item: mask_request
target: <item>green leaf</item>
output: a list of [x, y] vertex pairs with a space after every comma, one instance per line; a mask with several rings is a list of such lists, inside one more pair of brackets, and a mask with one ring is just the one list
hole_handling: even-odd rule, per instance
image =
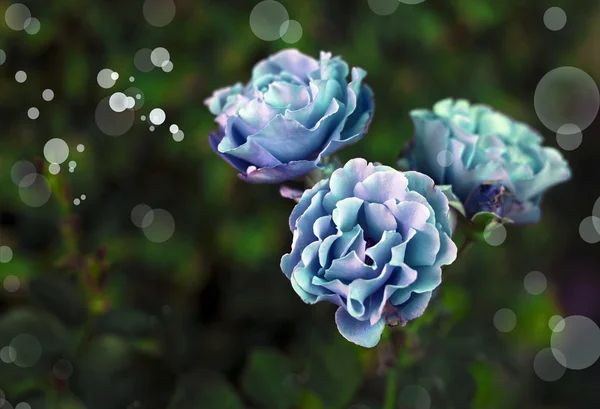
[[199, 370], [183, 375], [179, 380], [174, 395], [166, 409], [243, 409], [244, 407], [234, 388], [220, 374]]
[[361, 348], [350, 343], [338, 334], [328, 339], [317, 339], [311, 345], [308, 373], [308, 387], [320, 396], [324, 407], [331, 409], [342, 408], [349, 404], [356, 392], [362, 380], [361, 365], [359, 359]]
[[72, 327], [79, 326], [83, 324], [86, 318], [87, 312], [84, 295], [76, 283], [61, 275], [41, 275], [32, 280], [29, 287], [32, 304], [51, 313], [61, 320], [66, 325]]
[[128, 308], [112, 309], [97, 319], [95, 329], [99, 334], [110, 333], [129, 338], [148, 337], [155, 335], [159, 332], [160, 327], [158, 319], [140, 310]]
[[462, 203], [460, 199], [456, 196], [452, 190], [452, 185], [438, 185], [438, 187], [448, 200], [449, 206], [457, 211], [462, 216], [466, 217], [466, 212]]
[[275, 350], [266, 348], [253, 351], [246, 366], [242, 375], [242, 386], [244, 391], [249, 397], [254, 402], [262, 407], [270, 409], [287, 409], [292, 407], [298, 402], [300, 395], [299, 389], [295, 380], [296, 378], [292, 371], [292, 366], [288, 358]]

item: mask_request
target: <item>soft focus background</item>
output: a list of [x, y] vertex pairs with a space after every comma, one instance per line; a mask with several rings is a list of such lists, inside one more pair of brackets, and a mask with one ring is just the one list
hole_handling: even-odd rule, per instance
[[[119, 409], [380, 409], [460, 409], [572, 409], [600, 407], [599, 329], [590, 320], [600, 321], [599, 233], [593, 229], [592, 209], [600, 194], [598, 179], [599, 121], [584, 130], [581, 146], [563, 152], [573, 167], [573, 180], [552, 190], [545, 199], [543, 221], [535, 226], [508, 228], [505, 241], [479, 244], [445, 272], [442, 288], [424, 316], [391, 336], [399, 350], [396, 378], [381, 371], [382, 352], [353, 346], [336, 333], [333, 304], [304, 305], [279, 269], [279, 260], [292, 244], [286, 221], [294, 203], [279, 197], [277, 185], [247, 185], [208, 147], [207, 134], [217, 126], [202, 102], [215, 89], [248, 79], [254, 63], [276, 51], [291, 46], [316, 57], [325, 49], [368, 71], [367, 82], [376, 94], [376, 112], [370, 133], [358, 144], [340, 153], [343, 161], [358, 156], [392, 165], [413, 131], [407, 112], [452, 95], [486, 103], [541, 130], [550, 146], [558, 146], [555, 130], [546, 129], [534, 109], [534, 91], [545, 74], [560, 66], [575, 66], [600, 82], [600, 8], [596, 0], [427, 0], [419, 4], [408, 0], [281, 0], [292, 22], [281, 40], [265, 41], [255, 35], [249, 22], [256, 0], [36, 0], [21, 0], [36, 21], [19, 7], [4, 14], [14, 1], [0, 0], [0, 49], [0, 280], [0, 408]], [[251, 20], [258, 33], [277, 33], [282, 10], [266, 8]], [[114, 113], [105, 99], [118, 91], [135, 98], [135, 110]], [[596, 113], [595, 103], [572, 94], [547, 103], [563, 103]], [[167, 120], [151, 132], [148, 117], [153, 108], [162, 108]], [[560, 347], [567, 366], [586, 369], [564, 369], [548, 347]], [[544, 15], [554, 5], [563, 9], [568, 19], [562, 30], [561, 13]], [[69, 147], [68, 159], [61, 141], [53, 141], [44, 157], [45, 144], [58, 137]], [[160, 123], [160, 110], [150, 119]]]

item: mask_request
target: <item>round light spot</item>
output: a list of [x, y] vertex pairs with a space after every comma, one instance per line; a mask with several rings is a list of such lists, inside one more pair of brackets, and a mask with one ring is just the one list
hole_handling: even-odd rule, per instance
[[402, 408], [411, 409], [430, 409], [431, 403], [431, 398], [427, 390], [421, 386], [415, 385], [409, 385], [402, 389], [398, 397], [398, 407]]
[[148, 72], [152, 71], [155, 67], [152, 62], [151, 59], [152, 50], [148, 48], [143, 48], [136, 52], [134, 59], [134, 64], [139, 71], [144, 72]]
[[184, 138], [184, 132], [180, 130], [177, 131], [177, 132], [172, 135], [173, 139], [177, 142], [181, 142]]
[[[142, 229], [146, 237], [151, 241], [157, 243], [161, 243], [170, 239], [174, 233], [175, 229], [175, 222], [173, 216], [167, 211], [163, 209], [156, 209], [152, 211], [152, 215], [146, 214], [141, 224], [147, 226]], [[148, 219], [150, 218], [154, 219], [148, 225]]]
[[15, 349], [11, 346], [4, 346], [0, 351], [0, 359], [5, 363], [13, 363], [16, 357], [16, 353]]
[[145, 0], [143, 7], [143, 15], [146, 21], [151, 25], [157, 27], [163, 27], [170, 23], [174, 18], [176, 11], [176, 7], [173, 0]]
[[28, 187], [32, 185], [35, 181], [37, 176], [37, 170], [33, 164], [24, 160], [22, 160], [17, 162], [12, 166], [11, 171], [11, 179], [16, 186], [23, 187]]
[[171, 61], [167, 61], [162, 67], [162, 70], [167, 73], [171, 72], [172, 71], [174, 67], [172, 62]]
[[532, 271], [525, 276], [524, 281], [524, 287], [527, 292], [533, 295], [537, 295], [543, 293], [547, 286], [547, 282], [546, 278], [544, 274], [538, 271]]
[[118, 73], [113, 71], [110, 75], [111, 79], [114, 81], [118, 80], [119, 76], [119, 74]]
[[563, 330], [565, 326], [565, 323], [563, 317], [559, 315], [553, 315], [549, 320], [548, 324], [551, 331], [555, 332], [559, 332]]
[[593, 244], [600, 242], [600, 233], [596, 226], [600, 226], [600, 218], [593, 216], [587, 216], [580, 224], [579, 229], [579, 233], [581, 237], [584, 241], [588, 243]]
[[174, 124], [172, 124], [171, 126], [170, 124], [169, 131], [173, 134], [175, 134], [179, 129], [178, 125]]
[[100, 71], [97, 75], [97, 82], [99, 86], [105, 89], [111, 88], [111, 87], [115, 85], [115, 81], [112, 77], [113, 72], [111, 69], [105, 68]]
[[59, 172], [60, 174], [60, 165], [56, 163], [51, 163], [48, 168], [49, 173], [53, 174], [51, 175], [57, 175]]
[[149, 117], [150, 122], [154, 124], [155, 125], [161, 125], [166, 120], [166, 116], [165, 112], [161, 109], [159, 108], [155, 108], [150, 112]]
[[368, 4], [372, 11], [376, 14], [383, 16], [392, 14], [396, 11], [400, 4], [398, 0], [368, 0]]
[[168, 50], [163, 47], [156, 47], [151, 53], [151, 61], [155, 67], [161, 67], [167, 62], [170, 60], [170, 55], [168, 51]]
[[5, 14], [5, 19], [7, 26], [13, 30], [18, 31], [23, 30], [26, 26], [26, 21], [31, 18], [31, 13], [29, 9], [24, 5], [20, 3], [16, 3], [11, 5], [6, 9]]
[[274, 41], [280, 38], [280, 29], [282, 25], [289, 20], [289, 16], [285, 7], [279, 2], [271, 0], [266, 0], [257, 4], [250, 13], [249, 21], [252, 32], [260, 39], [266, 41]]
[[24, 71], [20, 70], [21, 71], [17, 71], [15, 75], [15, 80], [19, 83], [24, 83], [27, 79], [27, 75]]
[[580, 131], [584, 131], [595, 119], [600, 108], [600, 93], [594, 80], [585, 72], [578, 68], [566, 66], [554, 69], [545, 75], [537, 85], [534, 97], [534, 104], [536, 112], [541, 122], [549, 129], [557, 133], [564, 124], [571, 124], [578, 127]]
[[54, 365], [52, 370], [54, 375], [57, 379], [63, 380], [67, 380], [72, 375], [73, 371], [73, 366], [71, 362], [65, 359], [59, 359]]
[[145, 115], [141, 115], [140, 119], [143, 121], [146, 121], [146, 116]]
[[49, 89], [45, 89], [42, 93], [42, 96], [43, 100], [48, 101], [49, 101], [53, 100], [54, 96], [54, 94], [53, 90]]
[[289, 44], [294, 44], [301, 39], [303, 34], [303, 30], [301, 25], [298, 21], [294, 20], [288, 20], [281, 25], [280, 29], [280, 33], [281, 39], [285, 42]]
[[72, 173], [75, 171], [75, 168], [69, 168], [69, 172]]
[[76, 148], [77, 151], [81, 153], [82, 152], [84, 152], [85, 148], [86, 147], [82, 144], [78, 144]]
[[100, 130], [107, 135], [114, 136], [119, 136], [124, 134], [131, 129], [134, 121], [135, 115], [132, 110], [125, 110], [122, 112], [116, 112], [109, 106], [109, 98], [105, 97], [98, 105], [96, 109], [95, 116], [96, 123]]
[[118, 92], [116, 92], [110, 96], [109, 102], [109, 106], [110, 106], [112, 110], [118, 113], [125, 111], [127, 107], [127, 100], [126, 102], [127, 97], [124, 93]]
[[45, 176], [41, 175], [37, 175], [35, 181], [30, 185], [26, 187], [19, 187], [19, 195], [21, 200], [27, 205], [31, 207], [39, 207], [45, 204], [49, 199], [51, 195], [51, 186], [48, 180]]
[[72, 160], [73, 161], [69, 161], [68, 165], [70, 168], [74, 168], [78, 165], [77, 164], [76, 162]]
[[565, 124], [558, 129], [556, 137], [558, 145], [564, 150], [568, 151], [572, 151], [580, 146], [583, 140], [583, 135], [580, 129], [576, 125], [572, 124]]
[[134, 98], [129, 96], [127, 96], [125, 100], [125, 105], [127, 109], [133, 109], [135, 105], [136, 102]]
[[139, 228], [144, 228], [150, 226], [154, 219], [154, 215], [151, 207], [143, 203], [137, 205], [132, 209], [131, 214], [131, 219], [134, 225]]
[[494, 325], [498, 331], [505, 332], [509, 332], [513, 330], [516, 325], [516, 315], [512, 310], [507, 308], [499, 309], [495, 314], [493, 319]]
[[129, 79], [130, 82], [134, 82], [135, 80], [136, 79], [132, 76], [130, 76]]
[[78, 206], [81, 202], [79, 198], [75, 198], [73, 201], [74, 205]]
[[41, 356], [42, 352], [41, 346], [37, 338], [29, 334], [19, 334], [11, 341], [10, 346], [15, 350], [16, 354], [14, 362], [17, 366], [24, 368], [32, 367], [37, 363]]
[[84, 194], [83, 193], [80, 197], [82, 201], [86, 200], [86, 195]]
[[600, 235], [600, 198], [598, 198], [595, 203], [593, 207], [592, 213], [593, 217], [592, 219], [592, 223], [595, 228], [596, 232]]
[[408, 5], [414, 5], [419, 4], [424, 2], [426, 0], [398, 0], [401, 2]]
[[503, 224], [493, 223], [489, 223], [485, 228], [483, 232], [483, 236], [485, 241], [492, 246], [498, 246], [503, 244], [507, 237], [507, 231]]
[[20, 287], [20, 282], [19, 278], [13, 275], [10, 275], [6, 276], [3, 282], [3, 286], [5, 290], [6, 291], [12, 293], [17, 292]]
[[454, 157], [453, 153], [447, 150], [443, 150], [438, 153], [437, 158], [438, 164], [443, 167], [448, 167], [452, 165], [454, 161]]
[[31, 409], [31, 407], [28, 403], [24, 402], [20, 402], [13, 408], [16, 409]]
[[29, 108], [27, 114], [30, 119], [34, 120], [38, 118], [40, 113], [38, 108], [34, 107], [30, 107], [32, 108]]
[[59, 138], [55, 138], [48, 140], [45, 145], [43, 150], [44, 156], [47, 161], [51, 163], [61, 164], [68, 158], [69, 152], [69, 148], [66, 142]]
[[[555, 358], [562, 364], [568, 368], [574, 370], [581, 370], [589, 367], [595, 363], [600, 356], [600, 329], [596, 323], [590, 319], [584, 316], [575, 315], [564, 318], [564, 327], [561, 331], [552, 333], [551, 340], [551, 345]], [[564, 356], [563, 360], [556, 354], [556, 350], [560, 351]]]
[[550, 30], [554, 31], [558, 31], [562, 29], [566, 24], [567, 20], [567, 16], [565, 12], [562, 8], [558, 7], [549, 7], [544, 14], [543, 19], [545, 26]]
[[559, 380], [564, 375], [566, 368], [561, 363], [565, 363], [565, 358], [559, 350], [549, 348], [545, 348], [539, 352], [534, 358], [533, 367], [536, 374], [542, 380], [549, 382], [553, 382]]
[[150, 126], [149, 129], [152, 133], [155, 129], [155, 127], [154, 126]]
[[132, 109], [136, 111], [142, 108], [144, 104], [145, 100], [145, 98], [143, 92], [139, 89], [135, 87], [130, 87], [124, 91], [125, 95], [133, 99], [134, 105]]
[[6, 59], [6, 54], [4, 50], [0, 49], [0, 65], [3, 65], [5, 63]]
[[7, 263], [11, 261], [13, 257], [13, 252], [11, 248], [9, 246], [3, 245], [4, 246], [0, 246], [0, 263]]
[[25, 23], [25, 30], [27, 34], [33, 35], [37, 34], [40, 30], [41, 26], [40, 22], [37, 18], [33, 17], [32, 18], [28, 18]]

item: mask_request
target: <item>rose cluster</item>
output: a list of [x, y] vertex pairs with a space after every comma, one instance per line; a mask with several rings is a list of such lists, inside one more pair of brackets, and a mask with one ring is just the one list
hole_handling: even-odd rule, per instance
[[491, 215], [495, 222], [531, 223], [539, 221], [542, 196], [549, 188], [570, 179], [570, 168], [558, 151], [541, 145], [542, 137], [529, 127], [483, 105], [471, 105], [468, 101], [447, 99], [437, 103], [432, 110], [415, 110], [410, 113], [415, 129], [414, 140], [404, 149], [401, 161], [404, 171], [357, 158], [332, 169], [331, 155], [348, 145], [359, 141], [367, 132], [374, 111], [373, 92], [363, 81], [367, 73], [358, 67], [350, 70], [344, 60], [322, 52], [319, 61], [290, 48], [257, 63], [249, 82], [218, 90], [205, 102], [219, 127], [208, 139], [215, 152], [239, 171], [241, 179], [254, 183], [277, 183], [305, 178], [307, 189], [296, 194], [286, 188], [286, 197], [294, 197], [298, 203], [291, 212], [289, 226], [293, 236], [291, 251], [281, 259], [281, 268], [296, 293], [308, 304], [327, 301], [339, 307], [334, 317], [340, 333], [350, 341], [365, 347], [373, 347], [378, 343], [385, 326], [403, 325], [422, 315], [442, 280], [442, 267], [451, 264], [457, 258], [457, 247], [452, 238], [456, 224], [451, 221], [451, 208], [466, 221], [458, 226], [475, 226], [471, 221], [481, 214]]

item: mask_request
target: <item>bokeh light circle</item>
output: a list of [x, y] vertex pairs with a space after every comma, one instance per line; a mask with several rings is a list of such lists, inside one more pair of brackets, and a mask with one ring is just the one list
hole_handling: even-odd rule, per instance
[[73, 371], [73, 366], [71, 362], [65, 359], [58, 359], [53, 366], [53, 373], [55, 377], [61, 380], [67, 380], [72, 375]]
[[600, 357], [600, 329], [594, 321], [584, 316], [575, 315], [564, 318], [564, 328], [560, 331], [553, 332], [551, 338], [552, 351], [558, 350], [564, 356], [565, 362], [561, 361], [561, 357], [555, 353], [556, 359], [570, 369], [575, 370], [581, 370], [589, 367], [595, 363]]
[[126, 108], [127, 110], [127, 97], [124, 93], [118, 92], [116, 92], [109, 97], [109, 105], [113, 111], [114, 111], [118, 113], [125, 111]]
[[540, 294], [544, 292], [547, 286], [547, 280], [544, 274], [538, 271], [532, 271], [527, 274], [524, 279], [524, 288], [529, 294], [536, 295]]
[[395, 12], [398, 8], [400, 4], [399, 0], [368, 0], [368, 4], [371, 9], [374, 13], [378, 15], [383, 16], [389, 15]]
[[600, 198], [598, 198], [595, 203], [592, 210], [592, 223], [595, 228], [596, 232], [600, 235]]
[[4, 50], [0, 49], [0, 65], [2, 65], [6, 62], [6, 58], [7, 58], [6, 54]]
[[20, 160], [13, 165], [11, 169], [11, 179], [16, 186], [23, 187], [28, 187], [32, 185], [35, 181], [37, 176], [37, 171], [35, 167], [32, 163], [25, 160]]
[[3, 286], [4, 290], [10, 293], [13, 293], [19, 290], [20, 286], [21, 283], [19, 278], [13, 275], [7, 275], [3, 281]]
[[562, 29], [566, 25], [567, 21], [567, 16], [565, 12], [562, 8], [558, 7], [549, 7], [544, 14], [543, 19], [545, 26], [550, 30], [554, 31], [558, 31]]
[[437, 161], [440, 166], [444, 167], [448, 167], [452, 165], [454, 161], [454, 157], [453, 153], [447, 150], [443, 150], [438, 153], [437, 157]]
[[[175, 222], [173, 216], [167, 211], [163, 209], [155, 209], [150, 213], [146, 214], [142, 222], [146, 227], [143, 227], [143, 231], [146, 237], [151, 241], [155, 243], [161, 243], [170, 239], [175, 231]], [[150, 217], [153, 219], [149, 224], [148, 221]]]
[[580, 129], [577, 125], [571, 124], [564, 124], [558, 129], [556, 137], [558, 145], [564, 150], [571, 151], [577, 149], [581, 144], [583, 140], [583, 135]]
[[151, 25], [155, 27], [163, 27], [169, 24], [174, 19], [176, 12], [176, 6], [173, 0], [145, 0], [143, 6], [143, 15], [146, 21]]
[[162, 66], [162, 70], [167, 73], [171, 72], [173, 70], [174, 66], [172, 62], [170, 61], [166, 61]]
[[[31, 406], [26, 402], [20, 402], [13, 408], [16, 409], [31, 409]], [[2, 409], [4, 409], [3, 407]]]
[[564, 124], [574, 124], [583, 132], [594, 120], [600, 108], [600, 93], [594, 80], [584, 71], [574, 67], [564, 66], [552, 70], [541, 79], [536, 88], [534, 98], [534, 106], [539, 119], [550, 130], [557, 132]]
[[504, 308], [497, 311], [494, 316], [493, 321], [494, 325], [498, 331], [503, 332], [510, 332], [515, 328], [516, 324], [516, 316], [512, 309]]
[[25, 29], [27, 20], [31, 18], [31, 13], [27, 6], [20, 3], [16, 3], [11, 5], [6, 9], [5, 14], [5, 19], [7, 26], [13, 30], [18, 31]]
[[40, 30], [41, 26], [40, 22], [37, 18], [33, 17], [29, 18], [25, 21], [25, 32], [31, 35], [33, 35], [37, 34]]
[[152, 109], [149, 115], [149, 119], [152, 124], [157, 125], [161, 125], [166, 120], [166, 116], [165, 111], [159, 108], [154, 108], [156, 109]]
[[134, 122], [135, 115], [132, 110], [125, 110], [122, 112], [116, 112], [109, 106], [109, 97], [105, 97], [98, 105], [95, 112], [95, 121], [100, 130], [107, 135], [112, 136], [119, 136], [124, 134], [131, 129]]
[[[132, 209], [131, 214], [131, 219], [134, 225], [139, 228], [144, 228], [149, 226], [153, 222], [154, 218], [151, 207], [143, 203], [137, 205]], [[145, 216], [149, 215], [149, 217]]]
[[30, 109], [29, 107], [27, 114], [30, 119], [34, 120], [38, 118], [40, 114], [39, 109], [35, 107], [31, 107]]
[[13, 338], [10, 345], [16, 352], [16, 356], [14, 362], [17, 366], [24, 368], [33, 367], [39, 360], [42, 354], [42, 348], [37, 338], [29, 334], [20, 334]]
[[27, 75], [24, 71], [20, 70], [16, 72], [15, 76], [15, 80], [19, 83], [24, 83], [27, 79]]
[[398, 407], [408, 409], [430, 409], [431, 405], [431, 398], [428, 391], [421, 386], [417, 385], [410, 385], [403, 388], [398, 397]]
[[256, 5], [251, 12], [250, 15], [249, 21], [252, 32], [260, 39], [266, 41], [274, 41], [280, 38], [280, 29], [283, 24], [289, 20], [289, 16], [285, 7], [279, 2], [272, 0], [264, 0]]
[[[10, 346], [5, 346], [0, 349], [0, 360], [5, 363], [13, 363], [16, 357], [16, 352], [15, 350], [12, 346], [8, 345]], [[1, 409], [4, 406], [0, 406]]]
[[68, 158], [69, 152], [69, 148], [67, 143], [63, 140], [59, 138], [54, 138], [47, 141], [45, 145], [43, 151], [45, 159], [49, 162], [59, 164], [63, 163]]
[[144, 48], [137, 51], [134, 57], [134, 64], [139, 71], [144, 72], [148, 72], [152, 71], [155, 67], [152, 63], [151, 58], [152, 50], [148, 48]]
[[534, 358], [533, 367], [536, 374], [539, 378], [547, 382], [553, 382], [558, 380], [563, 376], [566, 371], [566, 369], [564, 365], [565, 359], [564, 355], [558, 350], [550, 348], [545, 348], [538, 352]]
[[289, 44], [294, 44], [298, 42], [302, 37], [303, 33], [303, 29], [301, 25], [298, 21], [294, 20], [288, 20], [281, 25], [280, 29], [280, 33], [281, 39], [285, 42]]
[[19, 196], [23, 203], [31, 207], [39, 207], [45, 204], [49, 199], [51, 195], [51, 186], [48, 180], [45, 176], [38, 174], [34, 182], [30, 185], [26, 187], [19, 187]]
[[173, 138], [175, 142], [181, 142], [184, 138], [184, 133], [182, 130], [178, 130], [177, 132], [172, 135]]
[[600, 218], [595, 216], [587, 216], [580, 224], [579, 229], [579, 233], [582, 239], [586, 242], [590, 244], [594, 244], [600, 242], [600, 230], [596, 227], [600, 225]]
[[492, 246], [499, 246], [503, 244], [507, 237], [507, 231], [503, 224], [493, 223], [489, 223], [484, 229], [483, 233], [483, 237], [486, 242], [487, 243]]
[[565, 322], [562, 316], [558, 315], [554, 315], [549, 319], [548, 324], [549, 327], [551, 331], [555, 332], [559, 332], [563, 330], [565, 326]]
[[51, 163], [48, 168], [49, 173], [53, 174], [51, 175], [57, 175], [59, 172], [60, 174], [60, 165], [55, 163]]
[[139, 88], [135, 87], [128, 87], [124, 92], [124, 94], [128, 97], [129, 97], [133, 98], [134, 102], [133, 110], [137, 111], [143, 107], [145, 100], [145, 96], [144, 94]]
[[168, 50], [163, 47], [158, 47], [151, 51], [151, 56], [150, 56], [152, 64], [156, 67], [161, 67], [165, 65], [170, 59], [170, 55], [168, 51]]
[[114, 86], [116, 81], [112, 78], [113, 71], [112, 70], [108, 68], [103, 68], [105, 69], [100, 70], [97, 75], [97, 82], [99, 86], [105, 89], [112, 88], [110, 87]]
[[42, 97], [45, 101], [49, 101], [53, 100], [54, 96], [54, 94], [53, 90], [49, 89], [45, 89], [42, 93]]
[[0, 263], [8, 263], [12, 260], [13, 256], [13, 252], [11, 248], [9, 246], [3, 245], [4, 246], [0, 246]]

